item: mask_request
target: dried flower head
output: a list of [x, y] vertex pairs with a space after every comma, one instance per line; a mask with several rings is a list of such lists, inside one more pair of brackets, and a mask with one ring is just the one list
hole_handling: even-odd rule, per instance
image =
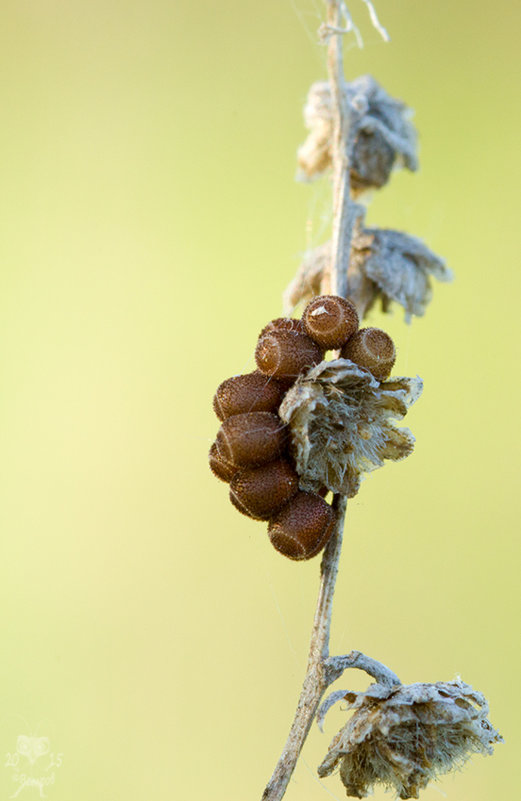
[[[345, 100], [351, 111], [351, 135], [352, 151], [349, 155], [351, 167], [351, 184], [354, 191], [362, 191], [371, 187], [380, 187], [387, 183], [394, 165], [404, 166], [411, 170], [417, 169], [416, 143], [416, 132], [410, 121], [411, 112], [402, 102], [393, 98], [369, 75], [360, 77], [345, 85]], [[304, 111], [304, 120], [310, 134], [298, 151], [299, 178], [306, 180], [322, 173], [331, 163], [331, 152], [333, 120], [331, 90], [328, 81], [320, 81], [311, 85]]]
[[419, 798], [419, 790], [426, 787], [429, 781], [463, 764], [473, 753], [492, 754], [494, 743], [502, 742], [502, 738], [487, 719], [488, 705], [484, 696], [457, 678], [454, 682], [420, 683], [404, 686], [387, 687], [381, 684], [372, 684], [365, 693], [347, 693], [344, 697], [353, 713], [348, 722], [334, 738], [329, 747], [328, 753], [318, 769], [318, 775], [324, 778], [338, 768], [348, 796], [360, 798], [366, 797], [378, 783], [394, 791], [400, 799]]
[[[353, 236], [350, 263], [352, 272], [351, 283], [356, 275], [360, 284], [358, 294], [362, 300], [361, 305], [364, 314], [380, 299], [383, 311], [388, 311], [393, 301], [404, 307], [406, 319], [409, 323], [412, 316], [423, 316], [432, 296], [431, 278], [435, 278], [442, 282], [450, 282], [454, 276], [443, 260], [427, 247], [420, 239], [398, 231], [374, 228], [366, 229], [358, 223]], [[330, 291], [331, 245], [329, 241], [306, 252], [294, 278], [284, 292], [284, 307], [287, 313], [291, 313], [299, 303], [309, 301], [313, 296]]]
[[359, 490], [362, 474], [383, 465], [384, 459], [401, 460], [413, 451], [414, 438], [409, 430], [396, 428], [391, 421], [403, 417], [422, 391], [422, 379], [401, 377], [380, 383], [365, 369], [345, 358], [332, 361], [324, 361], [301, 376], [287, 393], [279, 410], [279, 415], [289, 426], [292, 452], [300, 478], [300, 489], [318, 492], [322, 486], [333, 492], [353, 497]]
[[392, 230], [372, 228], [363, 230], [354, 236], [352, 244], [354, 261], [360, 270], [372, 283], [372, 296], [369, 301], [368, 309], [379, 299], [385, 312], [393, 300], [404, 308], [407, 321], [410, 321], [412, 315], [423, 316], [432, 296], [431, 277], [443, 282], [450, 282], [453, 276], [443, 260], [425, 246], [421, 240], [407, 234]]

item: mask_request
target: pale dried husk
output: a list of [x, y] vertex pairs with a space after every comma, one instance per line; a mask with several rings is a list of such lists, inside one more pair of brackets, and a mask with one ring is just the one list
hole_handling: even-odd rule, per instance
[[364, 275], [373, 282], [372, 300], [368, 309], [380, 298], [384, 310], [387, 310], [393, 301], [398, 303], [404, 308], [407, 322], [413, 315], [422, 317], [432, 297], [431, 276], [444, 283], [452, 280], [452, 273], [443, 260], [432, 251], [419, 239], [404, 233], [388, 229], [369, 228], [362, 231], [352, 239], [353, 255]]
[[461, 765], [474, 753], [492, 754], [494, 743], [502, 742], [502, 738], [487, 719], [488, 705], [484, 696], [457, 678], [454, 682], [420, 683], [389, 688], [381, 684], [372, 685], [365, 693], [347, 693], [344, 697], [353, 715], [332, 741], [326, 756], [318, 768], [318, 776], [325, 777], [338, 768], [348, 796], [363, 798], [370, 794], [377, 783], [393, 791], [400, 799], [418, 798], [420, 790], [426, 787], [429, 781]]
[[395, 428], [393, 421], [402, 418], [422, 391], [422, 381], [418, 378], [399, 377], [380, 383], [366, 370], [347, 359], [324, 361], [301, 376], [287, 393], [278, 412], [283, 421], [289, 424], [291, 448], [302, 490], [317, 491], [324, 487], [333, 492], [352, 497], [358, 492], [363, 474], [383, 465], [386, 458], [397, 462], [412, 453], [415, 439], [408, 428]]
[[[443, 260], [427, 247], [420, 239], [398, 231], [375, 228], [365, 229], [358, 227], [353, 234], [350, 261], [351, 284], [354, 274], [358, 276], [359, 293], [364, 301], [358, 305], [364, 315], [380, 300], [383, 311], [389, 311], [394, 301], [404, 308], [407, 323], [414, 316], [423, 316], [432, 297], [432, 277], [444, 283], [452, 280], [452, 273]], [[299, 303], [307, 303], [314, 295], [330, 293], [331, 242], [330, 241], [306, 252], [295, 277], [288, 286], [283, 297], [285, 313], [291, 314]]]
[[[413, 170], [417, 169], [417, 140], [416, 131], [410, 121], [412, 113], [404, 103], [391, 97], [370, 75], [360, 77], [345, 85], [345, 99], [347, 106], [351, 109], [350, 122], [351, 127], [349, 141], [352, 145], [352, 151], [348, 156], [351, 166], [351, 188], [356, 193], [372, 187], [378, 188], [386, 184], [393, 169], [400, 166]], [[299, 179], [308, 180], [322, 174], [331, 164], [333, 120], [331, 90], [328, 81], [318, 81], [311, 86], [304, 109], [304, 118], [306, 126], [310, 132], [306, 140], [298, 150]]]

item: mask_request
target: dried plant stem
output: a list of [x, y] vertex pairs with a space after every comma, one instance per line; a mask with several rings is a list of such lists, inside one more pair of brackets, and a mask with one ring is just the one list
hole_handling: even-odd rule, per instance
[[[321, 580], [311, 639], [307, 670], [295, 716], [286, 744], [272, 776], [262, 796], [262, 801], [279, 801], [284, 795], [304, 743], [325, 692], [330, 685], [341, 673], [335, 665], [329, 663], [329, 647], [332, 606], [342, 542], [345, 515], [347, 502], [345, 496], [335, 495], [333, 505], [337, 520], [336, 528], [325, 550], [321, 564]], [[342, 3], [337, 0], [327, 0], [328, 74], [332, 89], [334, 122], [333, 163], [333, 219], [331, 280], [333, 293], [346, 297], [348, 293], [348, 272], [352, 233], [359, 210], [350, 197], [350, 176], [348, 159], [349, 145], [349, 113], [345, 99], [341, 31]]]
[[286, 744], [272, 776], [262, 796], [262, 801], [279, 801], [284, 795], [304, 743], [325, 692], [330, 685], [340, 674], [328, 666], [330, 629], [332, 604], [339, 559], [342, 545], [342, 537], [346, 507], [346, 498], [338, 494], [334, 499], [333, 504], [337, 517], [336, 529], [327, 546], [322, 559], [320, 588], [313, 626], [307, 670], [294, 719]]
[[352, 202], [350, 196], [350, 171], [348, 162], [349, 116], [346, 100], [342, 50], [342, 34], [334, 31], [341, 31], [341, 3], [334, 0], [327, 0], [327, 27], [329, 34], [328, 55], [327, 59], [329, 80], [332, 92], [333, 128], [332, 156], [333, 170], [333, 206], [331, 284], [332, 293], [347, 297], [347, 279], [352, 233], [356, 216], [356, 206]]
[[350, 107], [347, 102], [346, 83], [343, 70], [342, 35], [355, 27], [349, 18], [349, 28], [341, 28], [342, 16], [346, 17], [347, 11], [342, 3], [335, 0], [327, 0], [327, 22], [321, 29], [322, 36], [329, 43], [327, 60], [329, 82], [331, 86], [333, 122], [332, 147], [333, 182], [333, 213], [331, 250], [330, 287], [331, 293], [351, 298], [362, 317], [368, 302], [367, 293], [367, 284], [357, 266], [350, 267], [351, 243], [356, 223], [364, 217], [364, 209], [353, 201], [351, 194], [349, 154], [353, 151], [353, 132], [356, 128], [351, 124], [353, 115], [359, 113], [355, 105]]

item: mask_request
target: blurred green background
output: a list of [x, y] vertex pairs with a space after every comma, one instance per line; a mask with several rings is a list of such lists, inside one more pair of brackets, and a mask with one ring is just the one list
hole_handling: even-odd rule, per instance
[[[325, 77], [325, 53], [315, 40], [323, 9], [319, 0], [197, 2], [156, 0], [3, 0], [1, 18], [0, 239], [0, 599], [0, 798], [38, 798], [37, 786], [20, 786], [20, 775], [55, 777], [44, 790], [51, 801], [110, 801], [117, 799], [258, 799], [285, 740], [305, 669], [319, 561], [301, 564], [284, 560], [268, 545], [264, 525], [242, 517], [229, 505], [226, 489], [207, 470], [207, 451], [217, 429], [210, 398], [223, 378], [253, 368], [253, 349], [259, 328], [282, 311], [280, 296], [307, 245], [323, 242], [330, 222], [328, 182], [295, 184], [295, 149], [305, 138], [301, 109], [311, 81]], [[358, 648], [393, 667], [404, 682], [450, 680], [457, 674], [489, 697], [492, 720], [507, 739], [492, 758], [475, 758], [464, 771], [427, 790], [422, 798], [461, 801], [517, 800], [517, 766], [521, 731], [516, 683], [519, 660], [519, 359], [515, 321], [521, 284], [519, 265], [519, 5], [511, 2], [380, 0], [377, 10], [393, 41], [386, 46], [371, 27], [362, 1], [348, 3], [365, 38], [364, 51], [346, 44], [346, 76], [369, 72], [415, 109], [421, 145], [419, 174], [397, 174], [370, 206], [369, 223], [409, 231], [445, 257], [457, 276], [453, 286], [439, 285], [426, 317], [406, 327], [399, 309], [392, 318], [370, 317], [394, 336], [399, 350], [397, 373], [423, 376], [426, 391], [406, 421], [418, 438], [414, 456], [372, 474], [349, 509], [333, 624], [332, 653]], [[319, 782], [314, 772], [344, 715], [334, 709], [322, 736], [314, 726], [286, 798], [290, 801], [346, 797], [338, 777]], [[15, 754], [19, 735], [49, 738], [50, 754], [31, 765]], [[354, 670], [338, 686], [361, 690], [368, 682]]]

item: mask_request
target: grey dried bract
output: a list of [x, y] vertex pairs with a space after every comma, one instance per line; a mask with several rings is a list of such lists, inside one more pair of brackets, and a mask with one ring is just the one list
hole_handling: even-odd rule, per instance
[[377, 683], [362, 693], [347, 693], [344, 697], [353, 713], [348, 722], [331, 742], [327, 755], [318, 768], [318, 776], [325, 777], [338, 768], [348, 796], [365, 798], [378, 783], [394, 791], [400, 799], [418, 798], [420, 790], [426, 787], [429, 781], [461, 765], [474, 753], [492, 754], [494, 743], [502, 742], [502, 738], [487, 719], [488, 705], [484, 696], [459, 679], [453, 682], [421, 683], [390, 688]]
[[[358, 304], [364, 316], [379, 300], [384, 311], [389, 311], [392, 303], [396, 302], [404, 308], [406, 320], [410, 322], [412, 316], [423, 316], [432, 297], [431, 278], [444, 282], [452, 281], [452, 273], [443, 260], [432, 251], [419, 239], [404, 233], [388, 229], [371, 228], [367, 230], [358, 225], [353, 236], [350, 263], [351, 284], [356, 273], [359, 277], [358, 285], [361, 289], [362, 303]], [[306, 252], [297, 273], [285, 291], [283, 298], [285, 313], [291, 314], [299, 303], [308, 302], [314, 295], [330, 293], [330, 277], [331, 245], [330, 241]]]
[[407, 321], [413, 315], [422, 316], [432, 296], [431, 276], [446, 283], [452, 279], [452, 273], [446, 266], [444, 261], [423, 244], [420, 239], [394, 230], [372, 228], [363, 230], [353, 237], [352, 248], [352, 257], [363, 274], [373, 282], [373, 296], [369, 308], [379, 299], [385, 311], [393, 300], [398, 303], [405, 309]]
[[380, 383], [366, 370], [346, 359], [339, 359], [332, 361], [324, 361], [301, 376], [287, 393], [279, 410], [282, 420], [289, 424], [292, 452], [300, 478], [300, 485], [303, 490], [317, 491], [326, 486], [330, 491], [353, 497], [358, 492], [363, 474], [383, 465], [385, 459], [400, 460], [412, 453], [415, 440], [408, 428], [395, 428], [392, 420], [401, 419], [422, 391], [422, 379], [399, 377]]
[[[362, 76], [345, 85], [345, 99], [350, 112], [351, 130], [349, 140], [353, 149], [348, 155], [351, 165], [351, 188], [357, 192], [373, 187], [378, 188], [386, 184], [394, 166], [404, 166], [411, 170], [417, 169], [416, 132], [410, 121], [411, 112], [405, 104], [393, 98], [370, 76]], [[305, 125], [311, 133], [298, 151], [299, 178], [305, 181], [320, 174], [331, 165], [332, 119], [331, 87], [327, 81], [319, 81], [311, 86], [304, 110]]]

